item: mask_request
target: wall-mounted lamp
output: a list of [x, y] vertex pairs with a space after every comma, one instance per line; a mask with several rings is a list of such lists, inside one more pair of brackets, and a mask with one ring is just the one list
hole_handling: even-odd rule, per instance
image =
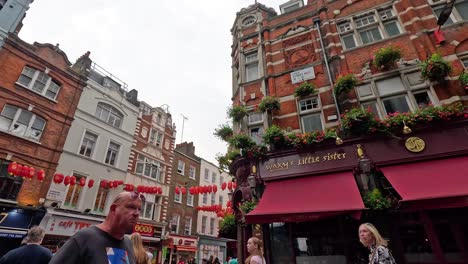
[[403, 121], [404, 126], [403, 128], [403, 132], [402, 130], [403, 134], [407, 135], [405, 134], [410, 134], [412, 131], [406, 124], [404, 120]]

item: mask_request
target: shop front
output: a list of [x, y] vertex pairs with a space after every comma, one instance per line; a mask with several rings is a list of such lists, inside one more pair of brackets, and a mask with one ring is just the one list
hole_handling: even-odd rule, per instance
[[53, 210], [48, 210], [47, 214], [44, 217], [40, 225], [46, 232], [42, 245], [48, 248], [55, 253], [57, 244], [61, 241], [67, 239], [72, 236], [76, 233], [81, 230], [98, 224], [104, 221], [104, 219], [97, 217], [72, 213]]
[[168, 243], [165, 249], [162, 250], [164, 251], [163, 258], [163, 263], [178, 263], [181, 258], [185, 263], [192, 258], [196, 260], [196, 256], [198, 245], [198, 237], [169, 234], [168, 237]]
[[13, 204], [11, 205], [0, 205], [0, 257], [9, 251], [19, 246], [22, 240], [26, 235], [30, 227], [34, 226], [39, 224], [45, 214], [45, 210], [41, 208], [39, 209], [24, 208], [18, 207]]
[[218, 258], [221, 263], [225, 262], [227, 258], [227, 243], [235, 240], [206, 236], [199, 236], [199, 242], [198, 247], [197, 258], [196, 256], [197, 262], [195, 263], [201, 264], [206, 263], [207, 259], [208, 261], [212, 255], [213, 259]]
[[159, 226], [148, 223], [143, 223], [139, 222], [134, 228], [133, 232], [136, 232], [140, 234], [142, 238], [144, 246], [148, 252], [152, 253], [154, 261], [152, 263], [162, 263], [162, 247], [161, 238], [164, 228], [163, 226]]
[[[372, 222], [389, 242], [389, 246], [398, 263], [418, 264], [439, 263], [468, 263], [468, 169], [468, 137], [465, 123], [449, 127], [420, 132], [400, 138], [360, 138], [340, 145], [328, 144], [319, 148], [295, 150], [269, 153], [267, 158], [257, 162], [239, 160], [230, 168], [239, 181], [239, 187], [233, 194], [234, 204], [246, 198], [258, 198], [259, 202], [254, 210], [245, 216], [236, 211], [236, 218], [251, 225], [243, 231], [241, 245], [252, 235], [260, 236], [265, 242], [267, 263], [334, 263], [338, 264], [357, 263], [368, 263], [368, 251], [359, 243], [358, 228], [362, 222]], [[245, 248], [241, 253], [245, 259]]]

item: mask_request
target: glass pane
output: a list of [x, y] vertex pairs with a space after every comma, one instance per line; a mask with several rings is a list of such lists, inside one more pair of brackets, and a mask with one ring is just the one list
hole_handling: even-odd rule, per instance
[[432, 103], [428, 94], [428, 92], [420, 92], [422, 93], [418, 93], [414, 94], [414, 95], [418, 108], [424, 108], [432, 104]]
[[455, 8], [463, 19], [463, 20], [467, 21], [468, 19], [468, 1], [462, 1], [460, 2], [455, 4]]
[[384, 79], [386, 80], [377, 81], [376, 84], [378, 91], [381, 96], [387, 95], [396, 92], [403, 91], [406, 89], [405, 88], [400, 77], [392, 77], [394, 78]]
[[40, 130], [42, 131], [45, 125], [45, 120], [37, 116], [36, 116], [32, 126], [32, 128], [36, 128], [34, 129]]
[[359, 97], [365, 97], [373, 95], [373, 94], [370, 82], [369, 84], [365, 84], [357, 87]]
[[321, 119], [319, 114], [315, 115], [310, 115], [302, 117], [302, 120], [304, 132], [310, 132], [316, 130], [322, 130], [322, 128]]
[[363, 44], [365, 44], [379, 40], [383, 39], [382, 38], [381, 34], [378, 28], [376, 27], [363, 31], [361, 31], [360, 34]]
[[392, 22], [385, 23], [384, 25], [387, 33], [390, 37], [393, 36], [400, 34], [400, 31], [396, 21], [392, 21]]
[[258, 79], [258, 63], [252, 63], [254, 64], [246, 65], [246, 81], [250, 81]]
[[10, 119], [13, 119], [18, 109], [18, 108], [13, 106], [7, 105], [5, 105], [3, 110], [1, 114], [1, 115], [6, 117]]
[[311, 99], [303, 100], [299, 102], [300, 106], [300, 108], [301, 112], [318, 108], [318, 102], [317, 98], [313, 98]]
[[389, 114], [397, 112], [401, 113], [408, 112], [410, 111], [406, 98], [406, 96], [400, 96], [398, 97], [394, 97], [386, 99], [383, 100], [384, 106], [387, 114]]
[[30, 82], [31, 82], [32, 78], [29, 77], [24, 75], [21, 75], [18, 80], [19, 83], [25, 86], [29, 86]]
[[428, 237], [422, 225], [412, 225], [410, 226], [404, 226], [400, 228], [400, 232], [401, 240], [403, 248], [404, 255], [407, 263], [438, 263], [432, 251], [431, 245]]
[[252, 113], [250, 114], [249, 115], [249, 123], [255, 123], [263, 121], [263, 114], [261, 113]]
[[344, 43], [346, 49], [348, 49], [356, 47], [356, 43], [355, 42], [354, 37], [351, 33], [351, 35], [347, 35], [342, 37], [342, 39]]
[[424, 83], [424, 79], [422, 77], [420, 72], [414, 72], [416, 73], [407, 74], [406, 77], [410, 85], [413, 86], [419, 84]]
[[33, 114], [31, 112], [24, 110], [22, 110], [20, 115], [17, 121], [18, 122], [22, 124], [29, 125], [30, 120]]
[[375, 114], [376, 117], [379, 117], [380, 116], [377, 108], [376, 103], [375, 101], [373, 101], [369, 102], [361, 103], [362, 108], [370, 110], [371, 112]]

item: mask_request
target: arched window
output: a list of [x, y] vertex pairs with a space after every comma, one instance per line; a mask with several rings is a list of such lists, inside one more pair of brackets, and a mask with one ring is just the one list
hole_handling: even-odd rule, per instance
[[110, 105], [103, 103], [98, 103], [96, 113], [96, 117], [112, 126], [119, 128], [121, 127], [123, 116], [123, 114], [114, 107]]
[[5, 131], [11, 134], [21, 137], [36, 141], [39, 141], [42, 135], [46, 122], [44, 119], [25, 109], [19, 108], [15, 106], [11, 105], [5, 105], [0, 115], [0, 130]]

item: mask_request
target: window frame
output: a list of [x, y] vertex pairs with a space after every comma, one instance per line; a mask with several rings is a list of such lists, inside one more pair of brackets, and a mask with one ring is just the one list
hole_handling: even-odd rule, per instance
[[201, 232], [202, 234], [206, 234], [207, 225], [207, 221], [208, 217], [204, 215], [203, 214], [201, 221]]
[[[77, 182], [73, 185], [69, 184], [66, 189], [65, 196], [63, 201], [62, 206], [63, 207], [74, 210], [79, 209], [83, 198], [86, 194], [86, 186], [80, 186], [79, 183], [81, 178], [86, 178], [87, 180], [88, 176], [74, 172], [71, 176], [75, 176]], [[67, 202], [70, 190], [71, 192], [69, 201], [67, 204]], [[73, 205], [72, 201], [76, 199], [76, 203], [77, 204]], [[78, 197], [76, 198], [75, 196], [78, 191]], [[74, 188], [71, 190], [69, 189]]]
[[[36, 142], [39, 142], [43, 135], [47, 124], [47, 120], [38, 115], [33, 112], [23, 108], [14, 105], [8, 104], [4, 104], [2, 111], [0, 113], [0, 120], [6, 120], [5, 124], [9, 122], [7, 130], [1, 129], [0, 130], [15, 136], [19, 137]], [[15, 111], [12, 118], [7, 116], [4, 113], [8, 107], [16, 110]], [[28, 124], [25, 124], [20, 121], [23, 113], [29, 116]], [[40, 129], [33, 127], [35, 125], [36, 119], [43, 123], [42, 128]], [[18, 130], [19, 134], [14, 131], [21, 127], [24, 127], [24, 131]], [[38, 136], [34, 137], [33, 134], [37, 131], [39, 132]]]
[[[134, 169], [135, 174], [143, 176], [149, 178], [158, 182], [162, 182], [163, 180], [163, 174], [164, 172], [163, 165], [158, 161], [145, 156], [145, 155], [138, 153], [137, 156], [135, 166], [135, 171]], [[149, 175], [145, 174], [147, 171], [147, 166], [150, 166], [149, 171]], [[153, 177], [153, 170], [155, 170], [155, 177]]]
[[178, 195], [175, 191], [174, 193], [174, 202], [178, 203], [182, 203], [182, 195], [180, 191]]
[[196, 167], [195, 167], [191, 165], [189, 165], [189, 178], [192, 179], [196, 179]]
[[[178, 160], [177, 171], [177, 173], [184, 176], [185, 170], [185, 162], [181, 160]], [[182, 168], [180, 168], [181, 166], [182, 163]]]
[[[244, 69], [245, 67], [245, 82], [249, 82], [257, 80], [260, 78], [259, 63], [258, 53], [257, 51], [254, 51], [244, 54], [245, 60]], [[253, 72], [249, 70], [250, 68], [254, 69], [256, 66], [256, 76], [253, 76]], [[249, 57], [255, 55], [255, 59], [253, 59], [249, 61]]]
[[[44, 72], [41, 71], [27, 65], [26, 64], [17, 79], [16, 84], [29, 90], [33, 91], [33, 92], [55, 102], [57, 98], [60, 91], [62, 87], [60, 83], [58, 82], [48, 74], [48, 69]], [[44, 84], [44, 87], [43, 87], [41, 92], [37, 91], [33, 89], [36, 82], [40, 82], [38, 78], [40, 74], [43, 74], [48, 77]], [[51, 84], [55, 84], [56, 88], [57, 86], [57, 92], [56, 90], [55, 95], [53, 98], [49, 97], [46, 95], [50, 88], [51, 88]], [[21, 82], [20, 83], [20, 79], [23, 75], [31, 79], [29, 83], [27, 85]], [[30, 76], [29, 76], [23, 73], [26, 69], [26, 68], [35, 72]]]
[[[104, 160], [104, 164], [105, 163], [111, 166], [117, 167], [119, 160], [121, 145], [115, 141], [109, 140], [108, 143], [106, 153]], [[113, 144], [117, 146], [117, 149], [111, 149], [111, 144]], [[114, 153], [114, 159], [112, 163], [111, 157]]]
[[[142, 202], [140, 213], [140, 218], [149, 220], [153, 220], [154, 215], [154, 211], [156, 204], [147, 200], [146, 200]], [[149, 205], [150, 208], [149, 218], [146, 214], [147, 211], [146, 210]]]
[[188, 216], [185, 217], [184, 236], [185, 235], [189, 235], [187, 236], [191, 235], [192, 225], [192, 217]]
[[0, 185], [0, 199], [3, 199], [11, 201], [16, 201], [18, 197], [18, 195], [21, 189], [24, 182], [24, 181], [23, 177], [17, 177], [9, 175], [7, 171], [9, 164], [13, 161], [11, 161], [0, 159], [0, 182], [4, 182]]
[[[105, 180], [101, 179], [99, 182], [98, 187], [99, 185], [98, 190], [95, 197], [93, 206], [92, 211], [99, 214], [104, 214], [106, 213], [106, 209], [107, 201], [109, 197], [109, 193], [110, 191], [108, 187], [101, 187], [101, 182]], [[99, 209], [101, 205], [103, 206], [102, 211], [100, 210]], [[103, 196], [105, 197], [103, 201]], [[97, 204], [98, 207], [96, 207]], [[99, 203], [98, 201], [99, 198]]]
[[210, 217], [210, 222], [209, 233], [210, 235], [214, 235], [215, 223], [216, 219], [212, 217]]
[[[445, 24], [441, 27], [445, 27], [450, 26], [454, 24], [461, 23], [468, 20], [463, 19], [462, 13], [457, 9], [457, 4], [464, 3], [468, 5], [468, 1], [466, 0], [455, 0], [455, 2], [451, 13], [449, 17], [450, 18], [452, 22], [449, 24]], [[436, 20], [438, 20], [440, 14], [436, 14], [436, 10], [440, 10], [440, 12], [442, 11], [445, 6], [446, 2], [447, 1], [438, 1], [436, 2], [429, 0], [429, 3], [432, 10], [434, 16], [435, 16]]]
[[[81, 142], [78, 149], [78, 153], [79, 155], [93, 159], [96, 151], [95, 152], [99, 138], [99, 134], [93, 132], [89, 130], [85, 129], [82, 137]], [[87, 133], [96, 137], [96, 139], [93, 144], [89, 156], [86, 155], [86, 151], [88, 147], [89, 146], [86, 146], [84, 152], [82, 153], [81, 154], [83, 146]], [[88, 142], [85, 143], [88, 144]]]
[[194, 201], [194, 195], [190, 194], [190, 192], [187, 192], [187, 205], [193, 207]]
[[[99, 120], [113, 127], [121, 129], [120, 128], [122, 127], [124, 119], [124, 114], [121, 112], [115, 107], [111, 105], [104, 102], [98, 102], [96, 108], [96, 110], [95, 117]], [[105, 119], [106, 115], [105, 113], [107, 113], [107, 119], [106, 117]]]
[[[173, 214], [170, 222], [170, 231], [176, 234], [180, 233], [179, 232], [180, 215], [176, 214]], [[173, 223], [176, 218], [177, 221], [175, 231], [173, 231], [173, 229], [174, 223]]]

